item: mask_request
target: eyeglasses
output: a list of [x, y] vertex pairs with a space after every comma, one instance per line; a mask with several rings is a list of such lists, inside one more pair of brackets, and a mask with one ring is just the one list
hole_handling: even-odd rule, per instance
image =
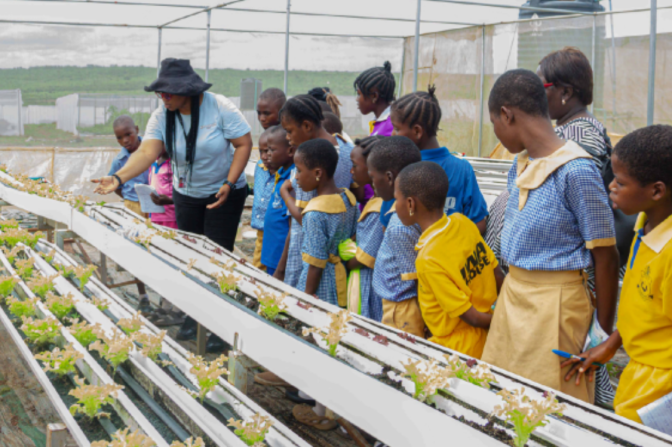
[[550, 87], [554, 86], [554, 83], [546, 83], [543, 85], [545, 89], [546, 89]]
[[165, 99], [163, 100], [169, 101], [171, 100], [173, 95], [168, 93], [160, 92], [156, 91], [158, 92], [155, 92], [156, 96], [160, 99]]

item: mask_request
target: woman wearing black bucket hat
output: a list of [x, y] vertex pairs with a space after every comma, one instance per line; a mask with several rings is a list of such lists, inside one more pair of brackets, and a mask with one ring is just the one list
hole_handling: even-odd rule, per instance
[[[134, 153], [125, 166], [114, 175], [92, 180], [99, 184], [96, 193], [110, 194], [126, 181], [149, 169], [165, 148], [172, 162], [173, 174], [173, 195], [178, 229], [204, 235], [232, 252], [238, 227], [248, 192], [244, 169], [249, 159], [252, 146], [250, 127], [241, 113], [233, 103], [224, 96], [206, 92], [213, 84], [206, 83], [193, 70], [189, 61], [170, 58], [162, 61], [159, 77], [145, 90], [156, 93], [163, 101], [162, 105], [154, 111], [148, 123], [140, 148]], [[178, 334], [178, 338], [190, 338], [195, 335], [195, 322], [189, 318]]]

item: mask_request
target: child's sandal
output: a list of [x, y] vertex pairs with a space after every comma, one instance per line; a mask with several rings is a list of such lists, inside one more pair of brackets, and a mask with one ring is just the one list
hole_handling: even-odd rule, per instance
[[332, 430], [338, 426], [337, 422], [324, 416], [317, 415], [311, 407], [305, 404], [295, 405], [292, 412], [297, 421], [305, 425], [307, 425], [321, 431], [327, 431]]

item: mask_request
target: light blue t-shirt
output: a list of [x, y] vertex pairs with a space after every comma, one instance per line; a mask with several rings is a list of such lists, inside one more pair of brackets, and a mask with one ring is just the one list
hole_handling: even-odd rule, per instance
[[[183, 115], [184, 131], [177, 117], [175, 125], [175, 154], [173, 158], [173, 187], [182, 194], [197, 198], [204, 198], [216, 193], [227, 178], [234, 154], [234, 148], [229, 141], [246, 135], [251, 129], [241, 112], [229, 99], [221, 95], [205, 92], [200, 108], [199, 127], [194, 164], [190, 181], [186, 164], [186, 141], [184, 136], [189, 134], [191, 123], [191, 116]], [[166, 143], [166, 108], [162, 103], [159, 108], [153, 112], [148, 122], [144, 138], [159, 140]], [[246, 183], [244, 171], [236, 182], [236, 188], [243, 188]]]

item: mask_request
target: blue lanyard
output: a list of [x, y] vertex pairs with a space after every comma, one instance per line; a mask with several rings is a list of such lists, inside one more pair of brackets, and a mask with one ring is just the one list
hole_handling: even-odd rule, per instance
[[643, 228], [638, 230], [637, 237], [633, 250], [630, 267], [629, 266], [630, 270], [632, 270], [635, 260], [636, 256], [638, 252], [641, 241], [644, 234], [644, 230]]

